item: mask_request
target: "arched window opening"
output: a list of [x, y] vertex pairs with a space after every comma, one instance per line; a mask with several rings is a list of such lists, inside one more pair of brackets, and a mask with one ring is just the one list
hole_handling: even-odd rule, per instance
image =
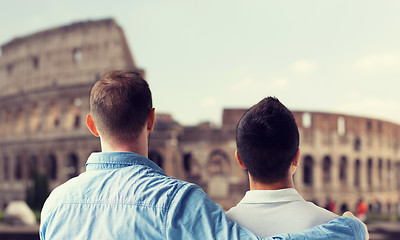
[[354, 142], [354, 151], [358, 152], [359, 151], [361, 150], [361, 141], [359, 137], [357, 137]]
[[368, 120], [367, 123], [367, 131], [371, 131], [372, 129], [372, 124], [371, 120]]
[[34, 69], [38, 69], [39, 68], [39, 64], [40, 62], [38, 57], [36, 56], [32, 58], [33, 67]]
[[79, 115], [75, 115], [74, 120], [74, 128], [80, 128], [81, 118], [81, 116]]
[[341, 136], [345, 135], [346, 131], [346, 125], [345, 118], [341, 116], [341, 117], [338, 118], [337, 123], [337, 131], [339, 136]]
[[312, 118], [311, 114], [306, 112], [307, 113], [303, 113], [302, 118], [302, 124], [304, 128], [310, 128], [312, 125]]
[[210, 155], [206, 168], [210, 175], [229, 175], [230, 171], [230, 164], [229, 159], [227, 154], [221, 150], [214, 150]]
[[355, 176], [354, 181], [354, 186], [359, 187], [360, 185], [360, 173], [361, 163], [359, 159], [358, 158], [355, 162], [355, 167], [354, 169], [355, 173], [354, 178]]
[[230, 171], [230, 164], [228, 156], [224, 151], [218, 149], [213, 151], [209, 156], [209, 159], [206, 166], [207, 171], [209, 175], [209, 179], [207, 181], [207, 185], [208, 193], [211, 197], [216, 198], [226, 198], [229, 193], [229, 183], [228, 178]]
[[10, 179], [9, 170], [9, 160], [7, 156], [5, 156], [3, 160], [4, 160], [3, 165], [4, 180], [8, 180]]
[[156, 163], [160, 168], [163, 168], [164, 162], [162, 157], [159, 153], [155, 151], [151, 151], [149, 154], [149, 159]]
[[66, 119], [66, 125], [68, 128], [72, 128], [77, 129], [81, 127], [81, 110], [82, 100], [79, 98], [75, 98], [73, 101], [72, 99], [69, 107], [68, 112]]
[[67, 177], [68, 179], [78, 176], [79, 172], [79, 160], [76, 154], [72, 153], [70, 155], [69, 153], [68, 159], [66, 171]]
[[312, 186], [313, 184], [313, 169], [314, 161], [312, 157], [310, 156], [305, 156], [304, 160], [303, 169], [303, 183], [308, 186]]
[[18, 109], [16, 114], [15, 129], [15, 133], [22, 133], [24, 132], [25, 122], [24, 114], [23, 109], [19, 108], [21, 109]]
[[382, 181], [383, 167], [383, 163], [382, 159], [379, 159], [378, 162], [378, 171], [379, 185], [382, 186]]
[[389, 189], [391, 185], [391, 180], [392, 176], [390, 175], [392, 175], [391, 166], [391, 161], [389, 158], [387, 161], [387, 181]]
[[396, 173], [397, 185], [397, 189], [400, 190], [400, 163], [399, 160], [396, 164]]
[[17, 156], [15, 166], [15, 179], [17, 180], [21, 180], [23, 177], [22, 161], [22, 157], [21, 156]]
[[73, 59], [74, 63], [80, 63], [82, 60], [82, 52], [80, 48], [77, 48], [73, 49]]
[[189, 181], [196, 181], [200, 179], [201, 177], [200, 171], [200, 167], [196, 159], [192, 153], [185, 153], [183, 156], [183, 166], [185, 173], [186, 179]]
[[191, 166], [192, 155], [191, 153], [187, 153], [183, 155], [183, 165], [186, 176], [190, 175], [191, 171], [192, 164]]
[[55, 103], [54, 103], [49, 106], [47, 116], [47, 125], [50, 129], [55, 128], [57, 128], [60, 124], [60, 110], [59, 106]]
[[342, 183], [345, 182], [346, 182], [347, 178], [347, 158], [344, 156], [342, 156], [340, 161], [339, 178]]
[[29, 129], [31, 132], [35, 132], [40, 130], [41, 126], [41, 121], [42, 117], [41, 114], [41, 110], [37, 104], [35, 104], [35, 105], [31, 107], [31, 111], [29, 115]]
[[373, 161], [370, 157], [368, 160], [367, 171], [367, 176], [368, 184], [371, 188], [372, 185], [373, 179], [372, 173], [373, 175], [372, 171], [373, 167]]
[[28, 163], [29, 169], [29, 179], [32, 180], [33, 180], [35, 171], [39, 170], [38, 169], [38, 160], [36, 156], [32, 155], [30, 158], [29, 165]]
[[56, 180], [58, 176], [57, 171], [57, 159], [55, 155], [51, 154], [48, 158], [48, 166], [47, 173], [50, 179], [52, 180]]
[[324, 184], [330, 183], [331, 181], [331, 158], [329, 156], [325, 156], [323, 160], [323, 180]]

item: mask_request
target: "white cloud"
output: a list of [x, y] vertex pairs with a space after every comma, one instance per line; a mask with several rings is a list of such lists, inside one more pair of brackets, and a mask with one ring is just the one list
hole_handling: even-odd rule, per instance
[[216, 98], [211, 96], [207, 97], [202, 99], [200, 105], [201, 103], [201, 106], [206, 108], [215, 106], [217, 102]]
[[295, 74], [300, 75], [307, 75], [315, 71], [319, 66], [319, 65], [316, 61], [312, 61], [304, 59], [302, 59], [295, 62], [291, 65], [291, 69]]
[[255, 81], [252, 79], [247, 78], [242, 80], [241, 80], [231, 85], [229, 88], [230, 91], [235, 91], [233, 92], [240, 91], [250, 91], [255, 90], [261, 87], [261, 85], [260, 83]]
[[400, 102], [395, 100], [389, 99], [383, 99], [370, 96], [365, 96], [360, 94], [356, 92], [352, 92], [340, 98], [337, 105], [334, 108], [335, 111], [350, 114], [382, 119], [383, 120], [393, 121], [399, 123], [400, 123]]
[[287, 77], [279, 77], [275, 78], [272, 78], [267, 87], [273, 90], [278, 90], [287, 88], [289, 85], [289, 81]]
[[252, 79], [248, 78], [242, 80], [235, 83], [229, 87], [229, 90], [233, 92], [243, 91], [244, 92], [256, 92], [268, 90], [269, 91], [281, 90], [286, 89], [289, 85], [289, 81], [287, 77], [274, 77], [276, 78], [271, 78], [265, 81], [256, 81]]
[[372, 74], [383, 71], [391, 70], [400, 69], [400, 54], [388, 53], [380, 53], [378, 54], [374, 54], [360, 58], [360, 59], [356, 60], [355, 65], [356, 68], [360, 73], [365, 74]]

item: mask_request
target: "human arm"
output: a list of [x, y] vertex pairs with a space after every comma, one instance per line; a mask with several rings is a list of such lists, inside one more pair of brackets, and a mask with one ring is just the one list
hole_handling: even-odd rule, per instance
[[[171, 202], [165, 226], [166, 232], [166, 239], [230, 239], [234, 240], [243, 239], [261, 239], [246, 229], [228, 220], [225, 215], [222, 209], [215, 203], [196, 185], [186, 185], [179, 190]], [[365, 231], [361, 223], [354, 219], [346, 217], [342, 217], [323, 225], [308, 229], [300, 233], [294, 234], [284, 234], [266, 239], [361, 239], [365, 239]]]

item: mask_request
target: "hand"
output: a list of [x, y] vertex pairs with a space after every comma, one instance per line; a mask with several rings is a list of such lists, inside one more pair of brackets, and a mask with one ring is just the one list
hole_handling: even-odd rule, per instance
[[361, 220], [356, 217], [349, 211], [348, 211], [344, 213], [343, 216], [348, 217], [350, 217], [354, 218], [360, 222], [361, 222], [364, 227], [364, 228], [366, 232], [366, 238], [364, 239], [369, 240], [369, 235], [367, 227], [367, 225], [361, 221]]

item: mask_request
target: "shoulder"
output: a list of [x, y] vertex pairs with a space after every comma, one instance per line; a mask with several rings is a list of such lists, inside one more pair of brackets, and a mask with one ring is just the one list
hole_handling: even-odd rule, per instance
[[328, 222], [339, 217], [338, 215], [328, 210], [318, 206], [311, 202], [306, 201], [302, 203], [304, 206], [303, 211], [310, 216], [313, 216], [314, 218], [315, 219], [320, 220], [323, 222]]

